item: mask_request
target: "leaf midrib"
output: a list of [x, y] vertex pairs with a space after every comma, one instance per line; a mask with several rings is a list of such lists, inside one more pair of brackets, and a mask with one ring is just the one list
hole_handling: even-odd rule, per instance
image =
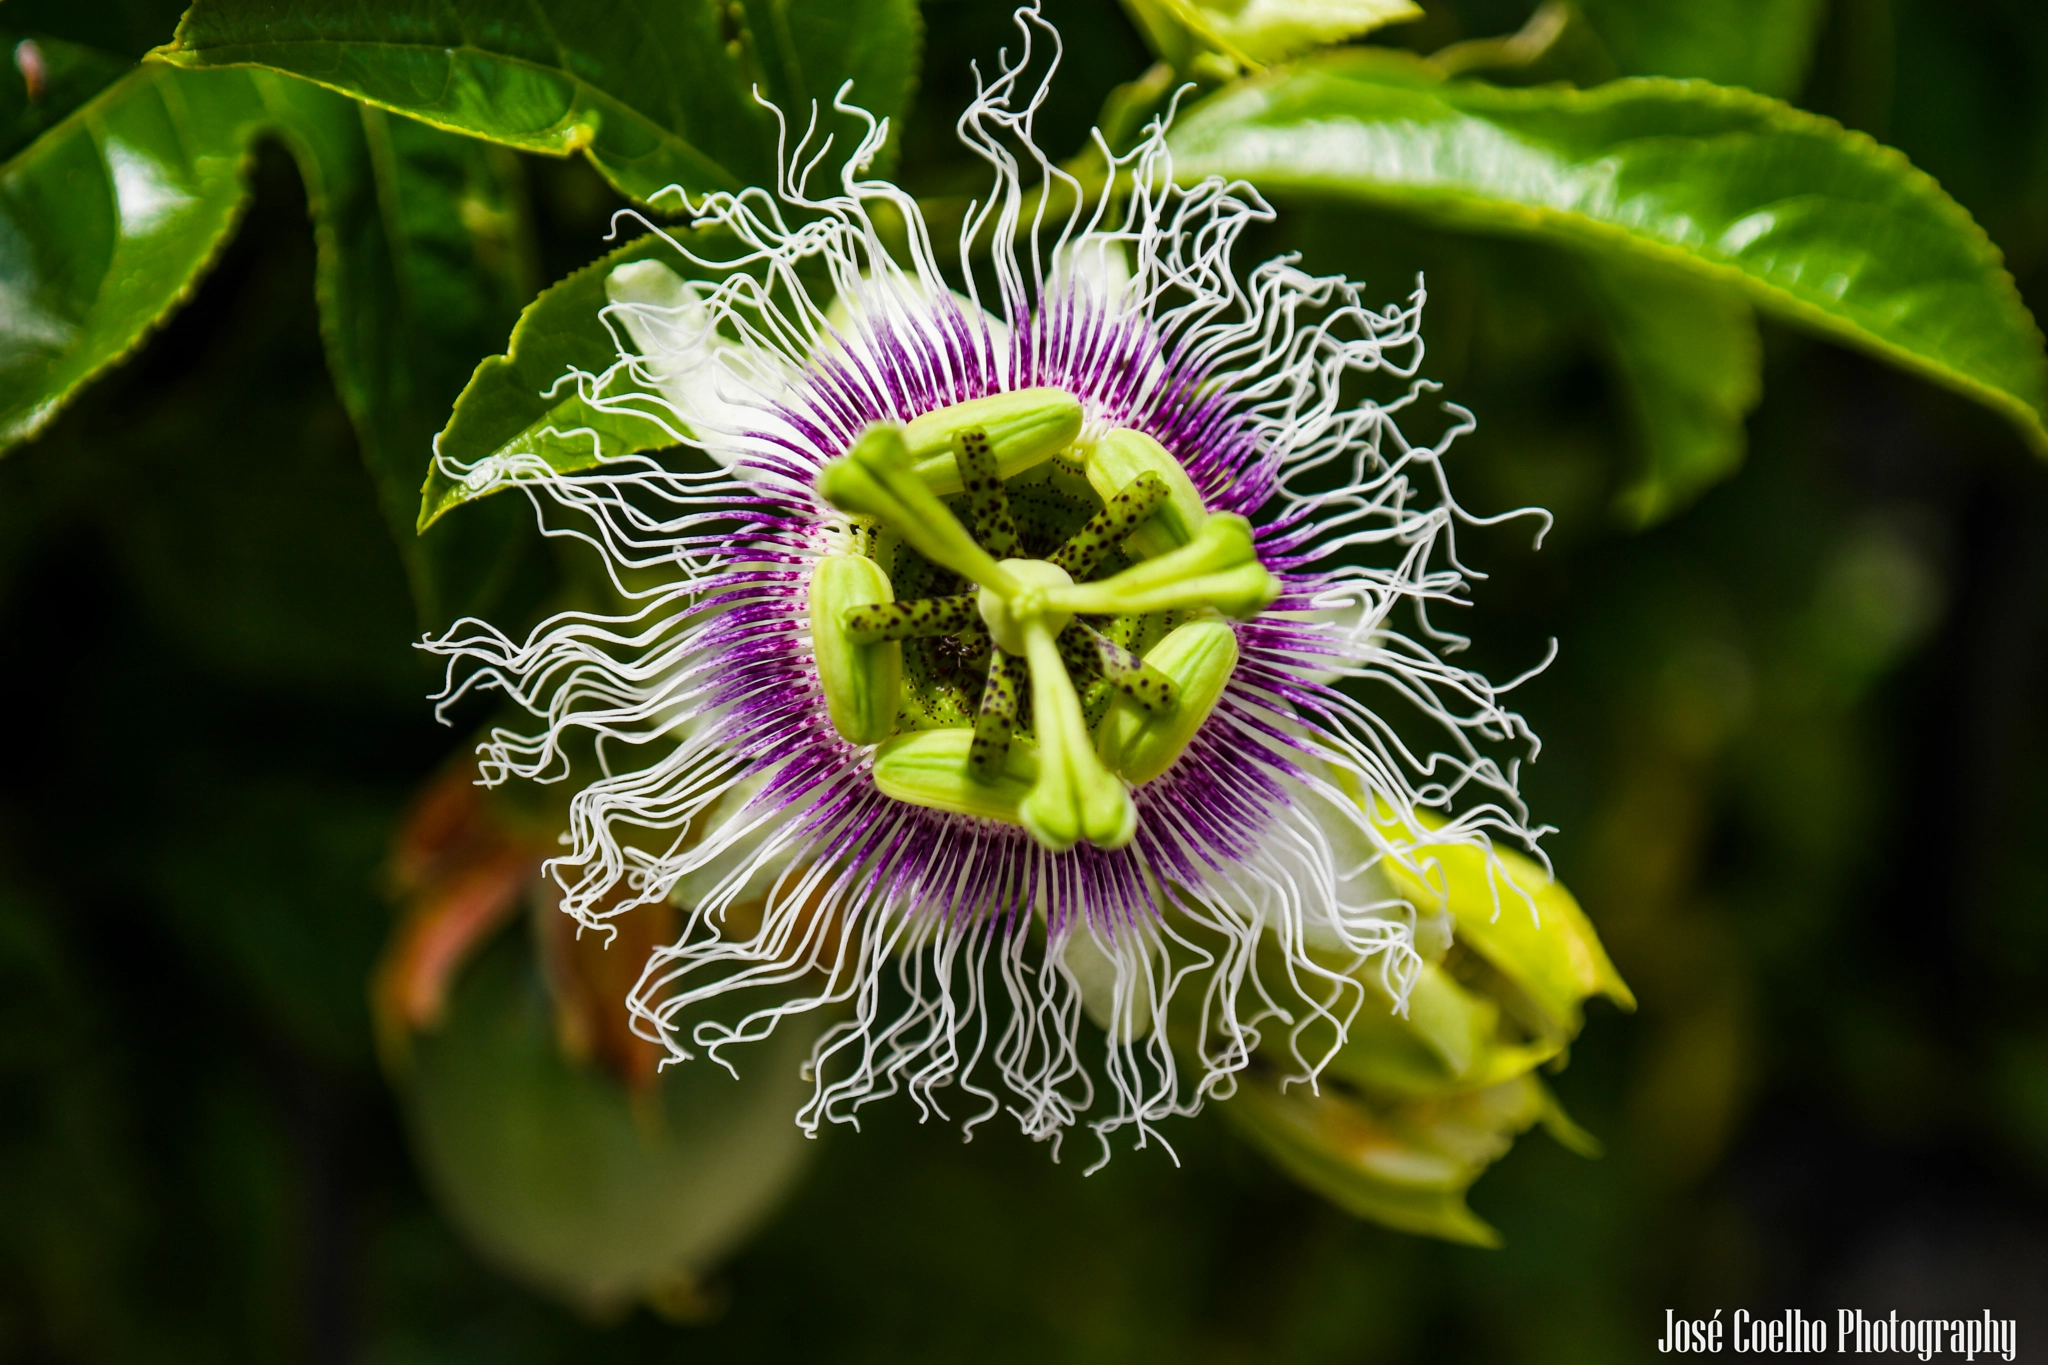
[[[471, 54], [496, 63], [554, 76], [571, 84], [581, 97], [633, 119], [702, 168], [714, 170], [715, 188], [740, 189], [741, 179], [677, 129], [559, 64], [550, 65], [466, 43], [455, 46], [352, 39], [245, 42], [198, 48], [173, 44], [154, 50], [147, 59], [186, 69], [260, 66], [443, 129], [472, 136], [489, 136], [436, 115], [430, 110], [397, 104], [275, 62], [261, 60], [252, 54], [341, 47], [380, 49], [410, 53]], [[573, 101], [566, 116], [549, 128], [572, 127], [578, 132], [560, 154], [587, 149], [599, 131], [575, 116], [585, 99]], [[445, 98], [450, 85], [446, 77], [437, 98]]]

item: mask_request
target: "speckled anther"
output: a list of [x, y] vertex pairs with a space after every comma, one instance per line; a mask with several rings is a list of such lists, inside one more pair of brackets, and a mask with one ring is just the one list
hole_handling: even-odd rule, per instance
[[979, 544], [998, 560], [1015, 558], [1021, 553], [1019, 540], [987, 431], [978, 427], [958, 433], [954, 441], [955, 458], [962, 477], [969, 524]]
[[997, 649], [992, 655], [970, 746], [968, 764], [969, 775], [980, 782], [995, 782], [1005, 770], [1018, 710], [1021, 685], [1026, 676], [1022, 660]]
[[1145, 471], [1110, 499], [1106, 505], [1048, 559], [1079, 581], [1091, 575], [1105, 554], [1119, 545], [1167, 499], [1169, 491], [1166, 481], [1154, 472]]
[[927, 598], [857, 607], [849, 610], [844, 617], [845, 631], [855, 643], [865, 644], [885, 641], [929, 638], [959, 634], [980, 625], [973, 593], [945, 597]]
[[1067, 671], [1078, 687], [1100, 677], [1099, 657], [1088, 637], [1089, 629], [1080, 622], [1070, 622], [1057, 636], [1056, 643]]
[[1178, 692], [1173, 680], [1134, 654], [1090, 628], [1078, 622], [1069, 627], [1069, 632], [1078, 633], [1094, 653], [1094, 667], [1113, 684], [1116, 693], [1150, 712], [1163, 713], [1174, 710]]

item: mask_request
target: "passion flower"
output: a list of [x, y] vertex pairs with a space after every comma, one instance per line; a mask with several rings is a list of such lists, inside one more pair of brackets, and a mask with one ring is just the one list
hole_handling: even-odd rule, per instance
[[[1429, 615], [1467, 591], [1442, 459], [1470, 417], [1448, 404], [1433, 442], [1408, 442], [1396, 418], [1423, 405], [1421, 292], [1376, 310], [1355, 283], [1276, 258], [1240, 273], [1235, 246], [1271, 209], [1245, 184], [1175, 182], [1162, 119], [1122, 155], [1098, 138], [1087, 182], [1041, 155], [1031, 134], [1057, 58], [1057, 35], [1027, 9], [1021, 47], [982, 87], [959, 128], [994, 176], [943, 255], [912, 197], [867, 173], [888, 132], [874, 122], [826, 192], [811, 189], [826, 148], [794, 136], [777, 186], [682, 199], [690, 228], [665, 233], [671, 256], [619, 266], [607, 281], [619, 362], [602, 375], [570, 375], [592, 407], [659, 422], [679, 449], [605, 459], [571, 474], [529, 457], [444, 470], [473, 490], [521, 483], [604, 555], [622, 610], [558, 614], [521, 641], [473, 620], [428, 645], [450, 660], [444, 707], [474, 688], [496, 688], [543, 723], [533, 734], [498, 731], [481, 750], [487, 776], [580, 781], [553, 874], [566, 911], [593, 929], [641, 904], [679, 909], [681, 937], [654, 953], [629, 999], [637, 1029], [680, 1061], [702, 1051], [729, 1065], [787, 1016], [829, 1006], [838, 1014], [810, 1055], [806, 1130], [902, 1088], [930, 1112], [958, 1093], [967, 1129], [1006, 1107], [1031, 1137], [1055, 1139], [1075, 1122], [1137, 1132], [1231, 1091], [1254, 1054], [1313, 1087], [1363, 1008], [1396, 1012], [1448, 942], [1450, 917], [1425, 894], [1443, 850], [1535, 849], [1515, 780], [1534, 737]], [[1535, 913], [1510, 891], [1501, 914]]]

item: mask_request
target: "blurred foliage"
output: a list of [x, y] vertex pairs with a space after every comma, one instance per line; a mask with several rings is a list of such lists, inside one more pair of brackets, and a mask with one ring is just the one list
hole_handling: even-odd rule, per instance
[[[1538, 501], [1559, 515], [1540, 553], [1509, 532], [1479, 538], [1475, 647], [1495, 674], [1519, 673], [1556, 637], [1560, 659], [1521, 694], [1546, 749], [1524, 776], [1556, 857], [1642, 1004], [1626, 1026], [1600, 1005], [1552, 1088], [1607, 1153], [1589, 1163], [1542, 1139], [1520, 1143], [1471, 1193], [1504, 1251], [1425, 1243], [1357, 1222], [1290, 1183], [1214, 1114], [1171, 1130], [1175, 1152], [1123, 1153], [1093, 1177], [992, 1126], [970, 1144], [900, 1104], [821, 1144], [789, 1203], [725, 1269], [656, 1313], [579, 1317], [499, 1276], [438, 1211], [405, 1136], [418, 1119], [379, 1079], [367, 985], [392, 925], [386, 849], [416, 790], [465, 743], [427, 716], [416, 631], [483, 596], [510, 627], [580, 570], [529, 535], [519, 499], [467, 510], [504, 563], [448, 587], [404, 532], [411, 456], [538, 286], [594, 260], [641, 162], [517, 157], [337, 97], [322, 148], [259, 118], [197, 200], [224, 208], [199, 240], [189, 301], [0, 466], [0, 610], [10, 757], [0, 768], [0, 1360], [546, 1361], [591, 1359], [1636, 1361], [1670, 1307], [1863, 1305], [2039, 1317], [2048, 1264], [2048, 720], [2048, 481], [2011, 426], [1960, 397], [1730, 303], [1470, 221], [1446, 230], [1380, 201], [1292, 199], [1260, 244], [1401, 295], [1427, 273], [1429, 374], [1481, 419], [1451, 460], [1464, 503], [1483, 512]], [[1590, 0], [1518, 49], [1492, 40], [1537, 31], [1528, 0], [1439, 0], [1372, 41], [1442, 53], [1499, 82], [1653, 74], [1703, 77], [1783, 97], [1897, 145], [1984, 223], [2037, 310], [2048, 282], [2048, 18], [2029, 0]], [[0, 101], [9, 158], [118, 82], [179, 20], [176, 4], [7, 0], [10, 46], [33, 34], [47, 81], [33, 100], [18, 56]], [[1005, 6], [932, 0], [873, 60], [911, 86], [899, 173], [920, 194], [974, 184], [948, 126], [1008, 25]], [[1047, 3], [1069, 53], [1048, 140], [1077, 153], [1101, 103], [1151, 60], [1141, 32], [1113, 3]], [[546, 970], [512, 917], [449, 999], [539, 1002]], [[383, 313], [336, 318], [333, 281], [353, 270]], [[355, 202], [323, 175], [352, 158], [382, 180]], [[678, 104], [646, 145], [666, 156], [689, 111]]]

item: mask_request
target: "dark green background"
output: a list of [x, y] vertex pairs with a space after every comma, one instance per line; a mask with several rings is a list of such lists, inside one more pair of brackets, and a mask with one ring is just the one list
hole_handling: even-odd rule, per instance
[[[1635, 1361], [1651, 1356], [1666, 1307], [2017, 1315], [2025, 1341], [2048, 1314], [2048, 476], [1998, 418], [1842, 350], [1767, 326], [1766, 389], [1742, 472], [1657, 529], [1630, 533], [1609, 510], [1631, 469], [1630, 440], [1569, 267], [1537, 247], [1454, 237], [1355, 212], [1290, 213], [1257, 244], [1364, 277], [1391, 300], [1429, 271], [1428, 372], [1481, 419], [1449, 464], [1465, 505], [1484, 512], [1536, 500], [1560, 517], [1541, 553], [1505, 530], [1469, 547], [1488, 579], [1469, 624], [1489, 671], [1517, 673], [1557, 637], [1562, 656], [1523, 696], [1546, 748], [1525, 781], [1557, 859], [1643, 1003], [1633, 1018], [1599, 1007], [1555, 1088], [1610, 1151], [1587, 1163], [1532, 1135], [1475, 1188], [1473, 1206], [1509, 1239], [1500, 1253], [1444, 1247], [1353, 1222], [1295, 1188], [1209, 1118], [1171, 1128], [1180, 1157], [1124, 1152], [1093, 1178], [990, 1124], [970, 1145], [893, 1103], [858, 1133], [834, 1132], [792, 1203], [722, 1277], [723, 1315], [704, 1325], [584, 1324], [484, 1269], [436, 1213], [420, 1185], [371, 1051], [363, 981], [389, 924], [379, 866], [402, 803], [464, 735], [432, 724], [407, 585], [322, 359], [304, 195], [288, 155], [266, 146], [248, 219], [188, 307], [0, 471], [0, 1328], [4, 1361], [1173, 1360], [1206, 1361]], [[1990, 229], [2037, 312], [2048, 300], [2048, 15], [2028, 0], [1834, 0], [1800, 101], [1903, 147]], [[961, 184], [950, 119], [1008, 25], [1004, 6], [935, 0], [902, 175], [924, 192]], [[1076, 148], [1106, 91], [1148, 59], [1117, 9], [1050, 4], [1070, 53], [1047, 141]], [[540, 281], [597, 256], [613, 195], [584, 163], [525, 159]], [[129, 54], [166, 39], [175, 8], [106, 1], [36, 10], [36, 26]], [[1516, 26], [1529, 6], [1472, 0], [1404, 38], [1423, 47]]]

